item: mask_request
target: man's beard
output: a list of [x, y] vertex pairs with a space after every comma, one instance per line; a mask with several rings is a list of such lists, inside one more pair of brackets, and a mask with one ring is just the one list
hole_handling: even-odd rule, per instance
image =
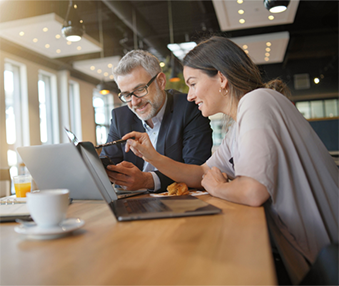
[[[137, 106], [131, 106], [133, 107], [128, 106], [132, 112], [136, 114], [138, 118], [144, 121], [146, 121], [154, 117], [159, 111], [162, 105], [164, 100], [162, 97], [163, 97], [163, 93], [156, 84], [156, 94], [152, 101], [150, 100], [143, 101]], [[142, 114], [138, 114], [136, 111], [136, 110], [139, 106], [143, 106], [148, 103], [151, 107], [151, 109], [146, 113]]]

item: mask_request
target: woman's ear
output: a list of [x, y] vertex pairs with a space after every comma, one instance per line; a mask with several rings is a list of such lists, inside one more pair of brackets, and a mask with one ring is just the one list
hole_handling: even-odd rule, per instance
[[220, 88], [225, 89], [226, 89], [228, 82], [227, 78], [219, 71], [218, 72], [218, 78], [220, 82]]
[[165, 90], [166, 82], [166, 75], [162, 72], [158, 74], [157, 80], [158, 84], [161, 90]]

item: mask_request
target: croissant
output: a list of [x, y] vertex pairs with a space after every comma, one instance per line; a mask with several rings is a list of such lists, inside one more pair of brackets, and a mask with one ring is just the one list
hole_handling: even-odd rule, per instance
[[175, 182], [173, 183], [167, 187], [168, 195], [178, 195], [176, 196], [188, 195], [189, 193], [187, 185], [184, 183], [179, 183]]

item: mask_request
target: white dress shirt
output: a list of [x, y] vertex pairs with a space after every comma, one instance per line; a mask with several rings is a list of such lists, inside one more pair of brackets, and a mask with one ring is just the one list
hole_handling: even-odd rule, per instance
[[[167, 102], [167, 94], [166, 96], [165, 103], [156, 116], [151, 119], [153, 123], [153, 128], [152, 128], [144, 121], [142, 121], [143, 125], [144, 128], [149, 137], [154, 148], [156, 148], [156, 146], [160, 129], [166, 106]], [[161, 187], [161, 183], [159, 178], [155, 172], [153, 172], [157, 170], [154, 166], [149, 163], [145, 161], [144, 160], [143, 172], [151, 172], [153, 178], [154, 184], [154, 191], [158, 191]]]

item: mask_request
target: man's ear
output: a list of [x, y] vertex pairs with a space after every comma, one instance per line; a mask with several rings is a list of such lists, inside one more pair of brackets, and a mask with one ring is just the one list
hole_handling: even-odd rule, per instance
[[218, 73], [218, 78], [220, 82], [220, 88], [225, 89], [226, 89], [228, 84], [228, 80], [219, 70]]
[[166, 82], [166, 75], [163, 72], [159, 73], [159, 74], [157, 78], [157, 82], [161, 90], [165, 90]]

